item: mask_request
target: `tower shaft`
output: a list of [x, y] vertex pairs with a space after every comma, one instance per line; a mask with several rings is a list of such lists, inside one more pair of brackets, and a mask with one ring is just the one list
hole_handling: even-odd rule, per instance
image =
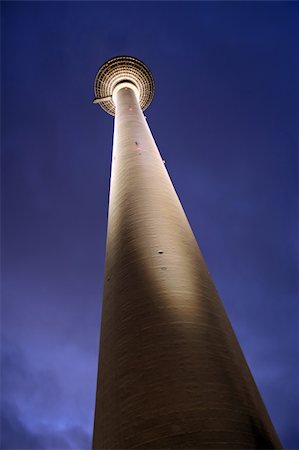
[[126, 86], [113, 95], [116, 108], [109, 207], [104, 291], [93, 449], [263, 449], [282, 448], [272, 425], [210, 276], [189, 224], [133, 90]]

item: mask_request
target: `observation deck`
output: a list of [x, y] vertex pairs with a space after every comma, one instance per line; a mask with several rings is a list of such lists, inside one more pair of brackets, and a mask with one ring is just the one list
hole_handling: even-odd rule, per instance
[[111, 59], [102, 65], [97, 73], [94, 84], [94, 90], [95, 98], [93, 102], [100, 105], [105, 111], [111, 115], [115, 116], [115, 106], [112, 97], [115, 87], [121, 83], [132, 83], [139, 92], [139, 102], [142, 110], [144, 111], [150, 104], [154, 95], [154, 82], [152, 74], [146, 65], [141, 61], [136, 58], [129, 56], [119, 56]]

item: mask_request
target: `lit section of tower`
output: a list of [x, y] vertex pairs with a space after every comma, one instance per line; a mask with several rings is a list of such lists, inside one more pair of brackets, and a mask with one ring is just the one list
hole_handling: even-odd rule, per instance
[[95, 101], [115, 118], [108, 224], [105, 277], [93, 444], [94, 449], [280, 449], [281, 445], [260, 396], [206, 266], [196, 241], [142, 111], [148, 106], [153, 96], [153, 79], [147, 67], [140, 61], [131, 57], [118, 57], [112, 59], [101, 67], [95, 79]]

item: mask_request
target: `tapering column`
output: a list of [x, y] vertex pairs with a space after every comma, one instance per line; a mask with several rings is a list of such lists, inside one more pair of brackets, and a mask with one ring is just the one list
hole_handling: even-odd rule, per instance
[[[146, 102], [142, 86], [138, 82], [138, 60], [121, 57], [103, 66], [96, 79], [103, 85], [109, 79], [110, 93], [96, 99], [108, 112], [115, 114], [115, 120], [107, 240], [106, 261], [99, 364], [93, 444], [94, 449], [280, 449], [281, 445], [262, 401], [210, 276], [198, 246], [155, 143], [140, 106]], [[136, 74], [131, 76], [127, 69], [132, 64]], [[113, 78], [113, 70], [117, 72], [117, 77]]]

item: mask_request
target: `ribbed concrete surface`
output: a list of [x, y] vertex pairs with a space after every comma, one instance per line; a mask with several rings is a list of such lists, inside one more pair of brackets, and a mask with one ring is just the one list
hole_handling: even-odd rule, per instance
[[199, 249], [134, 93], [131, 89], [121, 89], [117, 94], [108, 229], [105, 282], [101, 332], [99, 373], [98, 378], [93, 449], [280, 449], [281, 445], [266, 411], [206, 267]]

